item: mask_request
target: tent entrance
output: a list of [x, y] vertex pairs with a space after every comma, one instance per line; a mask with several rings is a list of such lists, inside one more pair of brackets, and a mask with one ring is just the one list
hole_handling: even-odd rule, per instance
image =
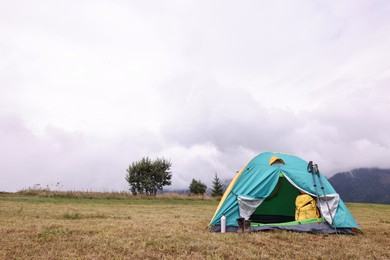
[[274, 189], [271, 193], [250, 216], [250, 221], [258, 223], [282, 223], [286, 222], [295, 221], [295, 202], [296, 198], [301, 192], [296, 188], [281, 174], [280, 175], [278, 182]]

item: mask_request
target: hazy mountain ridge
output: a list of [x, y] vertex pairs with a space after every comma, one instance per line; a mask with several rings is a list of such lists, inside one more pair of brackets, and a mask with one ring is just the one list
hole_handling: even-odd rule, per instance
[[351, 171], [338, 173], [331, 177], [329, 181], [344, 201], [349, 202], [377, 203], [382, 204], [390, 204], [390, 169], [366, 168], [361, 168], [359, 169], [355, 169]]

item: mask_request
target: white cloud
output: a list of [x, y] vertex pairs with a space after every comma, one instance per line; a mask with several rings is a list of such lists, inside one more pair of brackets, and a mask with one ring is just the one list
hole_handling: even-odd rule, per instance
[[174, 187], [185, 188], [193, 178], [210, 181], [216, 172], [224, 178], [229, 178], [255, 155], [264, 151], [279, 151], [297, 155], [307, 160], [315, 160], [328, 175], [336, 171], [368, 166], [390, 167], [386, 159], [390, 154], [390, 126], [386, 119], [389, 110], [390, 55], [389, 20], [390, 4], [386, 1], [351, 1], [335, 2], [302, 0], [297, 2], [283, 1], [279, 2], [249, 1], [238, 3], [231, 1], [178, 1], [162, 2], [84, 1], [80, 2], [16, 1], [0, 3], [0, 85], [0, 154], [4, 160], [0, 164], [1, 183], [0, 190], [16, 190], [39, 182], [43, 185], [61, 181], [67, 189], [127, 189], [123, 174], [128, 164], [145, 156], [169, 157], [173, 162]]

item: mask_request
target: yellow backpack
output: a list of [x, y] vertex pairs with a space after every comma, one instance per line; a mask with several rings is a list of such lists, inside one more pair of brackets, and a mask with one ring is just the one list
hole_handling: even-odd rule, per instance
[[315, 201], [310, 195], [306, 194], [302, 194], [302, 195], [297, 196], [295, 204], [296, 204], [296, 208], [295, 219], [297, 221], [301, 220], [305, 220], [313, 218], [320, 218], [320, 214]]

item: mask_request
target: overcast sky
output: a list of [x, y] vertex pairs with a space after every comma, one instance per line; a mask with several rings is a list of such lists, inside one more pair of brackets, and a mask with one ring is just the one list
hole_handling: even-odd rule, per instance
[[0, 0], [0, 191], [16, 191], [38, 184], [51, 187], [60, 181], [62, 190], [122, 191], [128, 189], [125, 177], [128, 165], [147, 155], [151, 158], [164, 157], [172, 161], [173, 188], [187, 188], [193, 177], [209, 185], [216, 172], [223, 179], [229, 179], [256, 155], [266, 151], [284, 152], [318, 163], [321, 171], [329, 177], [334, 173], [360, 167], [390, 168], [390, 0], [373, 0], [327, 1], [311, 0], [303, 1], [203, 1], [199, 0], [153, 1], [16, 1]]

